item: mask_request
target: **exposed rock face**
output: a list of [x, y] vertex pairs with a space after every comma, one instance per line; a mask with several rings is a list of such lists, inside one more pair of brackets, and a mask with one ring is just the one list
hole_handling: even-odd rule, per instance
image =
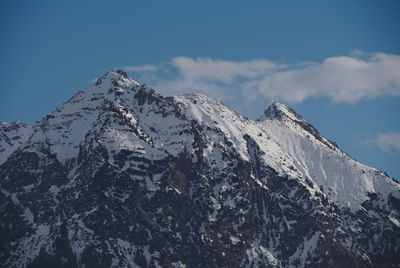
[[249, 120], [230, 110], [217, 100], [198, 94], [169, 97], [160, 96], [145, 85], [141, 85], [121, 71], [111, 71], [84, 91], [80, 92], [42, 120], [30, 125], [15, 122], [0, 124], [0, 242], [0, 267], [271, 267], [355, 267], [400, 265], [400, 186], [383, 173], [353, 160], [286, 105], [274, 102], [258, 121]]

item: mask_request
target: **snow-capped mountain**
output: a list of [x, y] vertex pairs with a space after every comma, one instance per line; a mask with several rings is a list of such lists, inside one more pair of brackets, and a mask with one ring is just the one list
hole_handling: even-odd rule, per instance
[[145, 85], [141, 85], [122, 71], [110, 71], [85, 90], [78, 93], [56, 110], [34, 124], [0, 122], [0, 247], [0, 266], [7, 267], [328, 267], [400, 266], [400, 185], [380, 171], [356, 162], [286, 105], [274, 102], [258, 120], [250, 120], [229, 109], [218, 100], [198, 94], [164, 97]]

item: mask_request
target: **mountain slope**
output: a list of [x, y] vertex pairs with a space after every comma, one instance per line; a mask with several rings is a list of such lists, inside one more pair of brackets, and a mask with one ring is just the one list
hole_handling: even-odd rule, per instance
[[69, 100], [43, 119], [31, 125], [19, 123], [1, 123], [0, 157], [1, 199], [1, 238], [0, 259], [2, 266], [15, 267], [25, 266], [38, 267], [58, 265], [68, 267], [165, 267], [288, 267], [361, 266], [399, 264], [400, 226], [400, 186], [381, 172], [353, 160], [286, 105], [273, 103], [256, 122], [234, 112], [217, 100], [198, 94], [164, 97], [145, 85], [141, 85], [122, 71], [110, 71], [95, 83]]

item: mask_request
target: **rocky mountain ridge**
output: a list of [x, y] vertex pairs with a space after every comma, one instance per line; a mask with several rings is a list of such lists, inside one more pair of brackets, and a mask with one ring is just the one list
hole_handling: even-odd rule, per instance
[[250, 120], [229, 109], [219, 101], [200, 94], [166, 97], [139, 83], [122, 71], [109, 71], [84, 91], [80, 92], [47, 116], [34, 124], [0, 122], [0, 168], [1, 232], [0, 265], [6, 267], [38, 267], [49, 266], [76, 267], [339, 267], [391, 266], [400, 264], [400, 186], [381, 172], [353, 160], [333, 143], [321, 136], [318, 131], [288, 106], [277, 102], [272, 104], [258, 120]]

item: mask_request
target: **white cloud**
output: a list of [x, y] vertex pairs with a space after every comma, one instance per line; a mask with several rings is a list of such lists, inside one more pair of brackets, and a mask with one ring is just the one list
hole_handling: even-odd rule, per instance
[[199, 58], [195, 60], [185, 57], [177, 57], [172, 59], [172, 65], [177, 68], [178, 68], [181, 75], [181, 79], [193, 81], [204, 81], [204, 80], [212, 82], [232, 83], [241, 78], [245, 78], [249, 79], [254, 78], [256, 79], [269, 73], [273, 70], [277, 69], [280, 65], [267, 60], [257, 60], [242, 62], [237, 62], [222, 60], [213, 60], [209, 58]]
[[372, 140], [368, 140], [367, 143], [372, 143], [378, 145], [378, 146], [382, 151], [390, 153], [394, 150], [400, 150], [400, 133], [392, 132], [388, 132], [390, 133], [380, 133], [376, 138]]
[[314, 63], [306, 62], [294, 64], [284, 64], [263, 59], [244, 61], [217, 60], [209, 58], [200, 58], [194, 59], [186, 57], [174, 57], [169, 64], [134, 66], [126, 66], [124, 70], [137, 72], [138, 78], [143, 77], [148, 78], [151, 71], [151, 84], [163, 93], [176, 94], [195, 91], [226, 100], [247, 101], [248, 104], [256, 99], [280, 100], [291, 103], [301, 102], [312, 97], [327, 97], [336, 102], [342, 102], [353, 103], [363, 99], [374, 98], [382, 96], [400, 96], [400, 56], [381, 53], [376, 53], [368, 55], [359, 51], [353, 51], [350, 56], [340, 56], [327, 58], [320, 63]]
[[145, 64], [147, 65], [135, 66], [124, 66], [122, 69], [128, 72], [155, 72], [160, 68], [156, 65]]
[[390, 55], [382, 53], [377, 53], [366, 59], [362, 59], [355, 57], [342, 56], [327, 58], [321, 63], [316, 63], [302, 68], [290, 69], [277, 72], [271, 75], [268, 75], [259, 81], [253, 81], [253, 86], [257, 88], [260, 94], [266, 97], [282, 99], [289, 102], [300, 102], [311, 97], [328, 97], [337, 102], [344, 102], [353, 103], [365, 98], [375, 98], [381, 96], [396, 96], [400, 95], [400, 57], [395, 55]]

